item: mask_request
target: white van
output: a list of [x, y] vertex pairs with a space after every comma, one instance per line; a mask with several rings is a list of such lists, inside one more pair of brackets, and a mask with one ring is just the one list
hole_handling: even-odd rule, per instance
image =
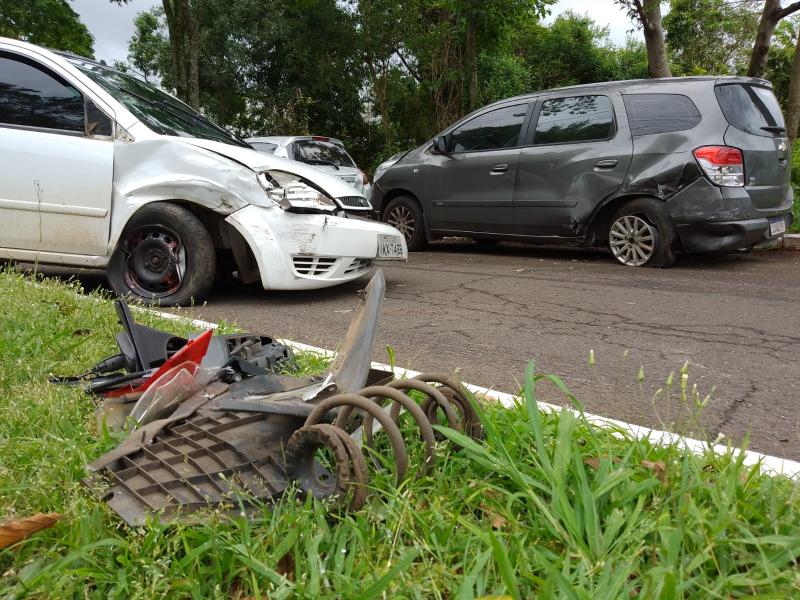
[[105, 268], [109, 282], [117, 294], [138, 297], [146, 302], [172, 306], [201, 300], [211, 289], [220, 257], [232, 256], [242, 282], [260, 281], [264, 289], [287, 290], [321, 288], [352, 280], [372, 270], [374, 260], [406, 260], [408, 251], [403, 236], [391, 226], [347, 215], [343, 209], [357, 204], [370, 209], [368, 201], [344, 181], [311, 166], [256, 151], [179, 100], [134, 77], [89, 60], [0, 37], [0, 258], [49, 264]]

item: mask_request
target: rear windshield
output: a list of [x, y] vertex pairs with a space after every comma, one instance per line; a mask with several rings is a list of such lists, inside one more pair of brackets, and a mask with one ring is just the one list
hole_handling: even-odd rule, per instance
[[716, 86], [715, 91], [718, 101], [727, 120], [733, 127], [751, 134], [769, 137], [781, 132], [777, 128], [784, 128], [784, 121], [780, 107], [771, 89], [749, 84], [726, 84]]
[[249, 142], [250, 144], [255, 150], [266, 153], [274, 153], [275, 149], [277, 148], [277, 144], [273, 143], [265, 142]]
[[623, 96], [631, 130], [631, 134], [635, 136], [688, 130], [700, 123], [701, 116], [697, 108], [690, 98], [684, 95], [676, 94], [632, 94]]
[[317, 140], [299, 140], [294, 143], [294, 159], [307, 164], [318, 165], [326, 165], [340, 167], [356, 167], [353, 161], [341, 145], [332, 142]]

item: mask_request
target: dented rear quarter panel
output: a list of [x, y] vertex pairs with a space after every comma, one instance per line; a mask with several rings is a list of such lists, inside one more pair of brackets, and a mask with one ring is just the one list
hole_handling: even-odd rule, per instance
[[736, 218], [736, 211], [723, 203], [721, 191], [706, 179], [692, 153], [699, 146], [724, 144], [724, 132], [728, 128], [713, 92], [713, 85], [709, 81], [683, 82], [677, 85], [666, 85], [662, 90], [646, 84], [630, 86], [624, 89], [624, 94], [668, 93], [686, 95], [693, 101], [702, 117], [699, 123], [691, 129], [682, 131], [633, 136], [633, 158], [626, 179], [613, 198], [646, 196], [661, 199], [676, 222], [694, 218]]

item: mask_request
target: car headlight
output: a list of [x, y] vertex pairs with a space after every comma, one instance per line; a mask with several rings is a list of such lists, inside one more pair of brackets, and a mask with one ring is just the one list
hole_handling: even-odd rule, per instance
[[303, 182], [302, 178], [290, 173], [279, 171], [270, 171], [258, 173], [258, 179], [270, 200], [284, 210], [295, 212], [334, 212], [339, 208], [332, 199], [317, 189]]

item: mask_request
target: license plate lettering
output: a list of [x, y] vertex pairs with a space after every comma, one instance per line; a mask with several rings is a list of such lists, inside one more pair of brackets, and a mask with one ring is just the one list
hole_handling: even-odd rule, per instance
[[786, 229], [786, 222], [784, 217], [773, 217], [769, 219], [770, 236], [773, 236], [785, 233]]
[[401, 240], [398, 236], [384, 235], [378, 235], [378, 243], [377, 258], [403, 258], [403, 245]]

